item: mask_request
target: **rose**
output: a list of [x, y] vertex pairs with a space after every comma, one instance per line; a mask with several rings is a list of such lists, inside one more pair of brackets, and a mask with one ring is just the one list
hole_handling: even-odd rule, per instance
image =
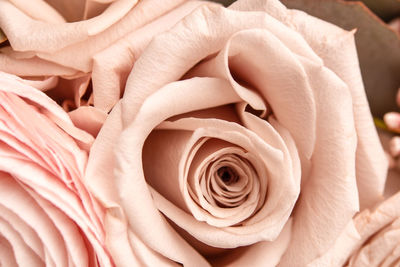
[[[176, 261], [188, 266], [227, 263], [251, 266], [280, 263], [280, 266], [305, 266], [328, 249], [359, 208], [357, 190], [362, 206], [369, 206], [382, 197], [387, 162], [374, 129], [362, 84], [352, 32], [348, 32], [298, 11], [288, 10], [277, 1], [238, 1], [229, 10], [218, 7], [199, 8], [168, 32], [154, 39], [136, 63], [128, 80], [123, 98], [113, 109], [92, 148], [85, 178], [90, 189], [106, 208], [106, 225], [107, 245], [119, 266], [129, 266], [133, 260], [155, 266]], [[239, 246], [248, 246], [240, 249], [228, 250]], [[288, 221], [293, 216], [293, 228]], [[285, 256], [280, 258], [289, 243]], [[271, 253], [275, 258], [264, 258]]]
[[400, 259], [400, 213], [398, 208], [400, 204], [400, 193], [398, 192], [372, 209], [366, 209], [359, 213], [348, 226], [344, 232], [340, 235], [335, 244], [325, 255], [316, 261], [317, 266], [394, 266], [399, 263]]
[[399, 227], [400, 219], [398, 209], [400, 202], [400, 194], [397, 194], [380, 204], [377, 209], [372, 212], [366, 210], [356, 216], [354, 220], [355, 226], [361, 237], [362, 247], [352, 255], [349, 261], [349, 266], [379, 266], [377, 265], [389, 266], [393, 264], [398, 264], [400, 257], [400, 232]]
[[[206, 3], [198, 1], [168, 0], [164, 1], [150, 0], [144, 1], [114, 0], [66, 1], [31, 1], [27, 4], [23, 1], [0, 1], [0, 27], [7, 36], [11, 46], [2, 47], [0, 55], [0, 70], [22, 76], [29, 76], [38, 79], [52, 79], [53, 83], [47, 90], [54, 89], [49, 94], [59, 102], [63, 102], [65, 109], [70, 110], [83, 105], [93, 104], [103, 112], [108, 112], [117, 101], [125, 85], [126, 78], [136, 59], [154, 35], [169, 28], [196, 7]], [[82, 113], [93, 112], [97, 118], [102, 116], [98, 111], [86, 108]], [[88, 82], [92, 79], [92, 88]]]
[[87, 161], [87, 152], [78, 147], [77, 142], [86, 148], [94, 140], [91, 136], [75, 127], [69, 119], [67, 114], [53, 101], [18, 77], [0, 72], [0, 261], [3, 266], [114, 266], [104, 245], [105, 239], [102, 221], [104, 214], [103, 209], [87, 190], [82, 180]]

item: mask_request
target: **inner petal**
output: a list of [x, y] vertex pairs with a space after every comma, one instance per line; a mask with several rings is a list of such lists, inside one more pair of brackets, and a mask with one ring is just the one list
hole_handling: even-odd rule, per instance
[[[266, 179], [266, 177], [259, 174], [264, 172], [255, 168], [252, 163], [257, 162], [256, 158], [244, 148], [228, 141], [224, 141], [215, 136], [214, 138], [202, 138], [203, 142], [197, 142], [196, 148], [191, 150], [189, 154], [186, 168], [188, 172], [186, 176], [190, 199], [186, 198], [186, 201], [190, 200], [197, 204], [196, 207], [187, 202], [188, 205], [196, 217], [200, 220], [205, 217], [213, 221], [213, 224], [222, 226], [226, 224], [234, 225], [245, 220], [261, 206], [259, 202], [264, 200], [263, 192], [266, 190], [261, 188], [267, 185], [264, 181], [260, 183], [260, 179]], [[254, 164], [259, 168], [260, 164]]]
[[238, 178], [238, 176], [235, 170], [228, 166], [222, 166], [224, 167], [220, 167], [217, 171], [218, 176], [223, 183], [227, 185], [237, 182]]

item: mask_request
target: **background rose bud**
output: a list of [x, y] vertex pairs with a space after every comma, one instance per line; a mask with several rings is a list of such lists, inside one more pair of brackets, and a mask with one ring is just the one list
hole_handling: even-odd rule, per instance
[[82, 180], [87, 160], [87, 152], [78, 147], [77, 143], [86, 148], [93, 142], [93, 138], [73, 125], [68, 116], [56, 103], [18, 77], [0, 72], [0, 262], [6, 266], [114, 266], [104, 245], [105, 241], [103, 222], [104, 211], [87, 190]]
[[[374, 129], [363, 87], [352, 33], [298, 11], [286, 9], [279, 1], [244, 1], [237, 1], [229, 10], [217, 7], [199, 8], [168, 32], [155, 38], [135, 64], [128, 81], [124, 96], [110, 114], [91, 151], [86, 180], [91, 190], [106, 207], [107, 244], [118, 265], [127, 266], [133, 261], [151, 265], [178, 262], [187, 265], [206, 265], [221, 262], [234, 264], [239, 257], [242, 265], [257, 266], [266, 264], [286, 266], [304, 266], [326, 251], [346, 226], [359, 207], [359, 198], [362, 206], [370, 206], [382, 198], [387, 162]], [[274, 258], [261, 258], [272, 250]], [[293, 215], [293, 227], [289, 221], [289, 215]], [[243, 249], [232, 249], [239, 246], [248, 246]], [[280, 259], [288, 244], [288, 251]], [[236, 199], [231, 207], [230, 198]]]
[[389, 24], [389, 26], [393, 29], [398, 33], [400, 34], [400, 18], [395, 18], [397, 19], [393, 19]]
[[[22, 1], [1, 1], [0, 6], [0, 27], [6, 35], [11, 46], [6, 46], [1, 49], [0, 58], [0, 70], [21, 76], [28, 76], [35, 79], [45, 79], [53, 76], [57, 78], [48, 94], [64, 106], [65, 110], [72, 110], [83, 105], [93, 105], [104, 112], [108, 112], [118, 100], [125, 86], [126, 78], [134, 63], [153, 36], [169, 28], [199, 5], [207, 3], [198, 1], [169, 0], [163, 1], [152, 0], [142, 1], [121, 0], [109, 1], [68, 1], [59, 0], [47, 2], [43, 1], [30, 1], [28, 5]], [[80, 113], [87, 113], [91, 109], [86, 109]]]

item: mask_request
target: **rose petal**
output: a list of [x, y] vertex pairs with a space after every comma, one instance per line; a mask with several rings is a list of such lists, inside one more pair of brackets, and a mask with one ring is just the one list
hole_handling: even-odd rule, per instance
[[71, 119], [75, 126], [89, 133], [95, 138], [103, 125], [105, 120], [106, 120], [107, 114], [100, 110], [96, 108], [89, 106], [83, 106], [68, 113]]
[[125, 36], [102, 51], [93, 56], [93, 69], [92, 73], [93, 81], [94, 106], [108, 112], [119, 99], [123, 91], [128, 75], [132, 68], [134, 63], [147, 45], [156, 34], [163, 32], [171, 27], [198, 6], [205, 4], [205, 2], [195, 1], [189, 1], [175, 8], [171, 11], [152, 22], [133, 32]]
[[281, 257], [289, 244], [290, 240], [292, 222], [290, 219], [287, 223], [277, 239], [273, 242], [261, 242], [254, 244], [251, 246], [239, 248], [228, 254], [219, 258], [212, 262], [213, 266], [221, 266], [238, 267], [243, 266], [266, 267], [271, 267], [276, 266], [279, 262]]
[[[14, 50], [21, 51], [54, 51], [83, 40], [91, 35], [95, 35], [103, 31], [123, 17], [138, 1], [120, 0], [113, 3], [100, 15], [92, 19], [76, 23], [58, 23], [56, 24], [37, 21], [29, 17], [15, 6], [6, 1], [0, 1], [0, 26], [6, 35]], [[47, 7], [45, 11], [50, 12]], [[29, 34], [35, 32], [39, 34]], [[54, 16], [54, 14], [47, 16]]]
[[1, 72], [0, 73], [0, 90], [13, 93], [19, 95], [32, 101], [43, 108], [43, 112], [47, 115], [61, 128], [83, 145], [83, 146], [88, 147], [93, 141], [93, 137], [87, 133], [75, 127], [68, 116], [59, 106], [59, 105], [50, 99], [42, 93], [36, 90], [32, 90], [32, 88], [22, 82], [19, 83], [17, 87], [15, 84], [17, 80], [22, 81], [20, 78]]
[[17, 59], [10, 56], [6, 54], [0, 53], [0, 71], [4, 71], [8, 73], [23, 76], [50, 76], [55, 75], [64, 76], [62, 75], [69, 76], [75, 75], [79, 72], [71, 68], [62, 66], [58, 64], [54, 63], [35, 57], [24, 59]]
[[[95, 54], [109, 47], [115, 42], [121, 38], [139, 29], [150, 22], [174, 8], [183, 2], [183, 0], [171, 0], [159, 2], [155, 0], [145, 1], [140, 1], [133, 9], [132, 6], [138, 1], [124, 0], [120, 0], [113, 2], [106, 11], [112, 10], [119, 13], [118, 22], [112, 21], [113, 24], [105, 24], [103, 29], [100, 31], [89, 32], [90, 38], [80, 38], [75, 43], [71, 43], [67, 46], [57, 47], [57, 52], [48, 48], [44, 50], [34, 49], [36, 51], [42, 51], [37, 53], [37, 57], [85, 72], [90, 72], [93, 64], [92, 59]], [[57, 35], [68, 29], [64, 28], [57, 31]], [[16, 50], [19, 48], [14, 48], [14, 44], [11, 42], [12, 47]], [[50, 35], [54, 40], [57, 37]], [[78, 35], [75, 31], [74, 36]], [[93, 19], [101, 18], [99, 16]], [[1, 18], [0, 16], [0, 27], [1, 25]], [[64, 39], [61, 40], [65, 43]]]
[[357, 185], [359, 189], [359, 196], [362, 209], [367, 207], [382, 199], [386, 176], [387, 164], [388, 164], [378, 138], [374, 125], [365, 92], [361, 76], [353, 34], [346, 31], [334, 25], [297, 10], [286, 9], [282, 4], [277, 1], [269, 1], [257, 0], [250, 3], [243, 1], [236, 1], [230, 8], [237, 10], [248, 11], [258, 11], [262, 10], [286, 24], [287, 26], [296, 30], [304, 37], [316, 54], [322, 58], [325, 66], [333, 71], [348, 85], [352, 96], [353, 104], [353, 111], [358, 139], [357, 144]]
[[[266, 105], [257, 101], [261, 97], [249, 99], [248, 93], [258, 92], [272, 108], [274, 114], [281, 123], [291, 132], [302, 153], [308, 158], [312, 153], [315, 140], [315, 105], [313, 95], [300, 62], [291, 53], [297, 53], [308, 58], [309, 48], [306, 44], [298, 40], [291, 40], [288, 36], [299, 36], [287, 33], [286, 37], [279, 34], [275, 35], [277, 28], [271, 31], [256, 29], [240, 31], [232, 36], [216, 58], [194, 69], [191, 75], [199, 76], [216, 76], [229, 80], [240, 96], [255, 109], [264, 110]], [[251, 90], [241, 86], [234, 80], [235, 75], [240, 80], [250, 84]], [[312, 54], [313, 58], [319, 63], [319, 58]], [[295, 48], [290, 46], [296, 44]]]
[[[0, 167], [2, 176], [0, 182], [7, 182], [7, 177], [18, 186], [9, 188], [8, 195], [2, 191], [0, 200], [2, 205], [16, 213], [20, 218], [44, 220], [48, 216], [58, 229], [68, 236], [64, 238], [69, 251], [65, 256], [58, 254], [56, 244], [52, 253], [53, 261], [46, 250], [42, 259], [51, 267], [60, 260], [63, 266], [68, 266], [68, 257], [79, 265], [96, 264], [97, 258], [107, 266], [111, 266], [111, 261], [103, 245], [104, 237], [103, 226], [101, 220], [103, 213], [102, 209], [89, 193], [81, 180], [86, 165], [87, 153], [79, 148], [74, 139], [63, 131], [52, 119], [56, 119], [63, 126], [72, 132], [79, 133], [83, 136], [88, 136], [88, 134], [74, 127], [67, 114], [63, 112], [61, 108], [40, 91], [27, 85], [22, 79], [0, 72], [0, 96], [1, 100], [0, 111]], [[39, 213], [20, 215], [19, 212], [26, 212], [27, 206], [16, 206], [15, 199], [20, 186], [26, 193], [20, 198], [39, 206], [47, 213], [44, 217]], [[28, 241], [28, 236], [22, 241], [13, 236], [7, 238], [14, 240], [12, 245], [19, 245], [22, 253], [30, 253], [24, 247], [33, 245], [32, 240]], [[53, 235], [48, 226], [47, 229], [41, 228], [42, 235]], [[40, 236], [44, 241], [54, 243], [50, 237]], [[23, 260], [20, 255], [16, 255], [16, 262]], [[28, 193], [34, 199], [33, 203], [26, 194]], [[32, 221], [32, 228], [36, 227], [37, 222]], [[14, 228], [21, 231], [27, 227], [20, 228]], [[71, 231], [71, 225], [77, 229]], [[74, 244], [77, 238], [82, 240]], [[60, 248], [60, 253], [66, 249]], [[35, 253], [40, 251], [35, 248]], [[35, 259], [35, 255], [29, 258]]]
[[65, 19], [50, 5], [46, 2], [42, 0], [33, 0], [28, 2], [21, 0], [11, 0], [10, 2], [16, 7], [21, 10], [27, 15], [36, 20], [38, 20], [52, 24], [61, 23], [65, 23]]

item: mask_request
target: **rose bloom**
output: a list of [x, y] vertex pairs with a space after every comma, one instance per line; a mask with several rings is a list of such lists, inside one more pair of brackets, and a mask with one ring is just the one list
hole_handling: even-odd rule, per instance
[[109, 115], [91, 150], [85, 181], [90, 189], [106, 209], [105, 222], [106, 244], [118, 266], [169, 266], [178, 263], [188, 266], [228, 265], [233, 266], [306, 266], [328, 250], [360, 207], [368, 207], [382, 199], [387, 166], [387, 161], [376, 134], [363, 88], [354, 41], [354, 31], [349, 32], [299, 11], [286, 9], [278, 0], [239, 0], [228, 9], [212, 6], [200, 7], [167, 32], [154, 38], [136, 62], [128, 79], [124, 95]]
[[398, 192], [382, 202], [374, 208], [364, 210], [357, 215], [338, 238], [334, 245], [324, 256], [317, 260], [318, 262], [317, 266], [372, 266], [398, 266], [400, 263], [400, 213], [399, 209], [400, 201], [400, 192]]
[[77, 145], [87, 148], [94, 140], [89, 134], [75, 127], [65, 112], [53, 101], [44, 94], [29, 85], [23, 80], [15, 76], [0, 72], [0, 266], [114, 266], [105, 246], [105, 234], [102, 221], [104, 210], [88, 191], [82, 180], [87, 161], [87, 152]]
[[198, 1], [170, 0], [147, 0], [143, 1], [127, 0], [91, 0], [85, 1], [75, 0], [71, 1], [59, 0], [46, 1], [38, 0], [26, 1], [14, 0], [0, 2], [0, 27], [6, 35], [11, 45], [0, 48], [0, 70], [32, 79], [48, 81], [44, 90], [50, 90], [48, 94], [61, 103], [66, 110], [72, 110], [81, 106], [93, 105], [99, 109], [85, 108], [81, 111], [77, 111], [79, 115], [89, 117], [88, 113], [97, 120], [104, 120], [105, 115], [119, 99], [125, 85], [126, 79], [134, 63], [153, 36], [171, 27], [178, 21], [197, 7], [207, 3]]

